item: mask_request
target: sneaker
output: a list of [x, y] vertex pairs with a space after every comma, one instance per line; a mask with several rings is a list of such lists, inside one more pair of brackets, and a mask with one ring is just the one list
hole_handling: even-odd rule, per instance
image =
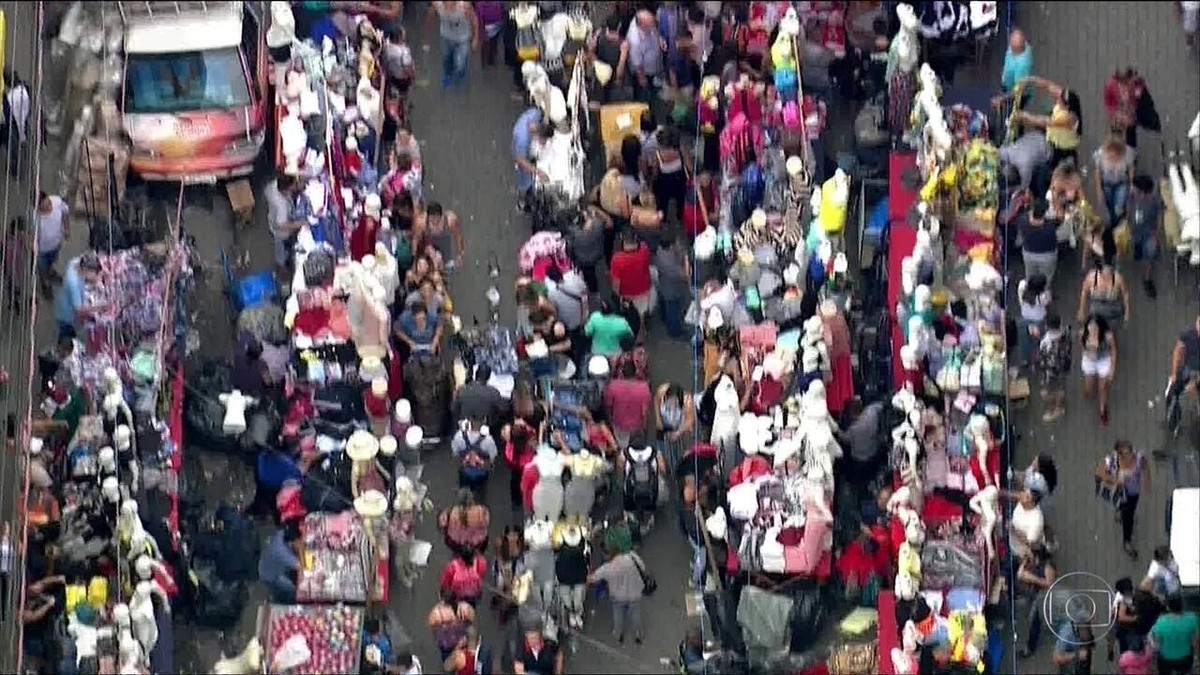
[[1143, 285], [1145, 292], [1150, 299], [1155, 299], [1157, 296], [1157, 288], [1155, 283], [1153, 279], [1147, 279], [1143, 281]]
[[1051, 410], [1047, 410], [1042, 416], [1043, 422], [1050, 423], [1057, 421], [1064, 415], [1065, 410], [1061, 408]]

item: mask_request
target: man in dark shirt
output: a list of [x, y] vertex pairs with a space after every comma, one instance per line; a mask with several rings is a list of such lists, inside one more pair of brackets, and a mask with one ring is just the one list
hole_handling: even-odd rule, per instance
[[1190, 384], [1194, 384], [1195, 379], [1200, 376], [1200, 313], [1198, 313], [1193, 326], [1181, 333], [1172, 353], [1169, 387], [1170, 393], [1178, 395]]
[[516, 675], [561, 675], [564, 671], [564, 658], [556, 642], [545, 640], [539, 630], [528, 630], [525, 634], [519, 658], [515, 660], [513, 665]]
[[1141, 260], [1143, 267], [1143, 288], [1150, 298], [1156, 297], [1157, 293], [1153, 276], [1159, 253], [1158, 233], [1164, 210], [1162, 201], [1153, 179], [1146, 175], [1134, 176], [1126, 210], [1126, 214], [1135, 260]]
[[241, 391], [245, 396], [257, 398], [262, 397], [267, 391], [270, 380], [267, 364], [262, 360], [263, 346], [258, 340], [245, 335], [239, 342], [233, 361], [233, 366], [231, 374], [231, 383], [234, 389]]
[[468, 419], [473, 420], [483, 420], [491, 424], [496, 422], [504, 407], [504, 400], [499, 391], [488, 383], [493, 372], [487, 365], [477, 365], [472, 381], [465, 385], [457, 392], [453, 405], [453, 413], [456, 420]]

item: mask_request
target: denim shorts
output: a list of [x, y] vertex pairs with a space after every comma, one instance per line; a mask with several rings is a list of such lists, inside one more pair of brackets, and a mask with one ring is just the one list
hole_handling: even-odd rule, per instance
[[59, 258], [60, 254], [61, 248], [57, 248], [49, 251], [39, 252], [37, 256], [37, 262], [39, 271], [43, 272], [47, 272], [53, 269]]

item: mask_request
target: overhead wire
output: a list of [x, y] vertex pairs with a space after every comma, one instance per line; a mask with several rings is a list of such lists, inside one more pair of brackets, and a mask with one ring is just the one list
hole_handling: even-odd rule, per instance
[[[29, 88], [30, 112], [25, 131], [29, 141], [31, 195], [22, 199], [20, 188], [15, 192], [21, 204], [17, 213], [27, 216], [25, 230], [13, 235], [25, 238], [27, 247], [22, 253], [24, 289], [29, 295], [21, 301], [27, 311], [28, 329], [18, 329], [19, 316], [10, 311], [4, 314], [9, 317], [5, 330], [9, 337], [1, 365], [8, 368], [20, 358], [25, 369], [16, 414], [21, 423], [21, 430], [9, 429], [8, 433], [18, 438], [16, 451], [0, 462], [0, 486], [7, 490], [15, 483], [21, 485], [14, 498], [15, 511], [11, 519], [19, 532], [19, 551], [25, 551], [28, 540], [28, 524], [22, 502], [27, 499], [30, 486], [29, 462], [25, 458], [31, 437], [33, 406], [40, 388], [36, 387], [36, 330], [38, 314], [38, 272], [36, 263], [38, 226], [36, 199], [41, 191], [41, 156], [43, 141], [41, 118], [41, 96], [43, 85], [43, 34], [45, 23], [45, 9], [43, 1], [30, 5], [14, 4], [12, 20], [6, 20], [7, 33], [13, 38], [24, 33], [18, 26], [30, 23], [34, 25], [32, 62], [33, 66], [33, 85]], [[19, 616], [16, 611], [26, 604], [26, 582], [25, 565], [17, 565], [10, 577], [9, 601], [16, 599], [15, 607], [7, 607], [8, 616]], [[16, 150], [16, 177], [11, 170], [5, 173], [3, 216], [1, 224], [7, 228], [13, 212], [12, 205], [14, 179], [19, 184], [21, 151]], [[24, 632], [23, 622], [13, 621], [16, 627], [8, 658], [15, 664], [15, 672], [22, 672]], [[18, 40], [8, 40], [11, 50], [5, 57], [11, 72], [15, 72]], [[2, 258], [5, 265], [11, 262], [7, 247], [13, 244], [5, 233]], [[20, 137], [13, 138], [14, 129], [10, 123], [8, 143], [20, 142]], [[24, 21], [25, 9], [33, 9], [33, 21]], [[10, 389], [16, 389], [15, 373], [10, 372]], [[18, 475], [9, 477], [10, 470]]]

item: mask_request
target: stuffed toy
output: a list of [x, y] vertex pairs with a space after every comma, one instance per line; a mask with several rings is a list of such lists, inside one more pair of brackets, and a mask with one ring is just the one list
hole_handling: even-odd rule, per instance
[[244, 396], [241, 391], [236, 389], [231, 392], [219, 394], [219, 401], [225, 408], [223, 423], [223, 432], [229, 436], [239, 436], [245, 432], [247, 427], [246, 414], [247, 408], [257, 404], [257, 398]]

